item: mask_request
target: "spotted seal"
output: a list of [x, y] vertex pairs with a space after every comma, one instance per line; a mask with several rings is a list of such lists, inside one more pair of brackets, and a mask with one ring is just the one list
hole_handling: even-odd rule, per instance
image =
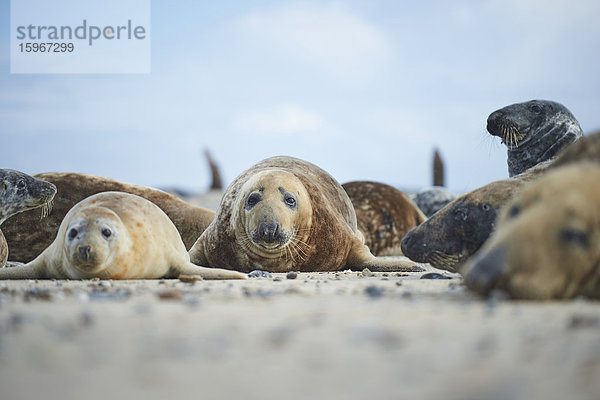
[[505, 208], [498, 219], [498, 229], [476, 255], [464, 265], [460, 272], [464, 275], [467, 287], [483, 295], [488, 295], [494, 290], [503, 291], [513, 298], [542, 300], [555, 299], [565, 299], [583, 296], [600, 299], [600, 186], [600, 164], [586, 162], [571, 164], [554, 169], [516, 195]]
[[509, 173], [511, 177], [521, 173], [543, 161], [549, 160], [555, 156], [568, 145], [582, 137], [583, 133], [578, 122], [571, 112], [560, 103], [544, 100], [532, 100], [527, 102], [513, 104], [492, 112], [487, 119], [487, 129], [490, 134], [501, 138], [503, 143], [507, 146], [507, 160]]
[[34, 177], [53, 183], [58, 191], [53, 202], [52, 211], [48, 217], [40, 221], [39, 212], [32, 210], [24, 212], [8, 220], [3, 228], [10, 250], [9, 258], [13, 261], [28, 262], [32, 260], [54, 241], [60, 225], [67, 212], [77, 203], [86, 198], [99, 192], [118, 191], [138, 195], [151, 201], [160, 207], [171, 219], [179, 231], [188, 250], [214, 218], [215, 212], [205, 208], [193, 206], [175, 196], [157, 189], [125, 183], [112, 179], [88, 174], [55, 172], [38, 174]]
[[132, 194], [120, 192], [102, 192], [89, 197], [78, 203], [67, 213], [60, 226], [55, 240], [36, 258], [28, 264], [0, 269], [0, 279], [88, 279], [92, 278], [109, 279], [142, 279], [175, 278], [181, 275], [198, 275], [208, 279], [244, 279], [245, 275], [232, 271], [200, 267], [190, 263], [188, 253], [174, 224], [164, 212], [153, 203], [143, 198]]
[[313, 164], [293, 157], [277, 156], [258, 162], [238, 176], [226, 190], [214, 220], [190, 250], [191, 261], [198, 265], [240, 270], [246, 272], [258, 269], [273, 272], [302, 271], [332, 271], [346, 268], [380, 270], [413, 270], [414, 263], [403, 257], [384, 259], [373, 256], [365, 245], [363, 236], [357, 228], [356, 215], [349, 197], [339, 183], [330, 174]]
[[[21, 172], [9, 169], [0, 169], [0, 224], [3, 224], [9, 217], [27, 210], [37, 208], [41, 208], [42, 216], [45, 216], [50, 212], [51, 202], [54, 197], [56, 192], [56, 188], [53, 184], [31, 176]], [[8, 258], [9, 248], [3, 232], [0, 230], [0, 267], [5, 265]]]
[[425, 221], [426, 217], [413, 201], [401, 191], [389, 185], [377, 182], [365, 181], [354, 181], [341, 185], [348, 195], [353, 205], [356, 214], [358, 230], [364, 235], [365, 243], [373, 255], [380, 256], [398, 256], [403, 255], [399, 244], [408, 231]]
[[457, 195], [451, 192], [444, 187], [438, 186], [430, 186], [432, 187], [427, 187], [420, 190], [411, 197], [419, 208], [428, 218], [432, 216], [438, 211], [457, 198]]

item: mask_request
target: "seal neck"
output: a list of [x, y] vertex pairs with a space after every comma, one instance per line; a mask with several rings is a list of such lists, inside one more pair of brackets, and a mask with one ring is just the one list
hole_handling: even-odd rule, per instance
[[583, 133], [578, 123], [574, 123], [571, 121], [565, 121], [548, 127], [544, 127], [537, 131], [532, 139], [517, 148], [507, 150], [507, 160], [509, 172], [509, 176], [512, 177], [521, 173], [543, 161], [545, 161], [557, 155], [560, 151], [571, 143], [583, 136]]

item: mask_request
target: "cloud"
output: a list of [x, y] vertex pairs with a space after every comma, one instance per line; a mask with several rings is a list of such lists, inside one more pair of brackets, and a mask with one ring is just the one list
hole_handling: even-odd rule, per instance
[[298, 135], [313, 136], [322, 130], [325, 125], [321, 116], [314, 112], [295, 105], [280, 105], [272, 107], [241, 112], [233, 118], [233, 129], [238, 131], [265, 136], [293, 136]]
[[276, 51], [283, 57], [289, 57], [321, 68], [342, 78], [354, 78], [371, 73], [386, 62], [391, 57], [392, 47], [384, 32], [363, 18], [358, 16], [339, 4], [330, 4], [293, 3], [280, 5], [267, 9], [253, 11], [237, 19], [233, 24], [233, 28], [240, 39], [254, 46], [257, 51]]

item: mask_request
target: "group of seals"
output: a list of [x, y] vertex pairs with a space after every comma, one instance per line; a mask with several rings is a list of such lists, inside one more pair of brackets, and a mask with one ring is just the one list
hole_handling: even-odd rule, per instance
[[175, 278], [181, 275], [198, 275], [206, 279], [244, 279], [245, 275], [236, 272], [217, 269], [200, 267], [190, 263], [188, 253], [174, 224], [164, 212], [153, 203], [141, 197], [127, 193], [115, 192], [105, 192], [91, 196], [80, 202], [68, 212], [60, 225], [56, 239], [36, 258], [28, 264], [8, 268], [0, 269], [0, 279], [88, 279], [92, 278], [109, 279], [142, 279]]
[[600, 186], [600, 164], [585, 162], [572, 164], [554, 169], [519, 193], [503, 210], [498, 221], [498, 229], [486, 244], [461, 270], [467, 287], [483, 295], [488, 295], [494, 290], [501, 290], [513, 298], [542, 300], [553, 299], [566, 299], [581, 296], [600, 299]]
[[424, 222], [426, 217], [413, 201], [401, 191], [389, 185], [377, 182], [363, 181], [347, 182], [342, 186], [351, 200], [356, 214], [358, 229], [364, 235], [365, 243], [373, 255], [380, 256], [395, 256], [402, 255], [400, 243], [408, 231]]
[[366, 268], [373, 270], [413, 270], [414, 263], [405, 258], [384, 259], [375, 257], [364, 244], [362, 233], [358, 230], [356, 216], [351, 200], [338, 182], [329, 174], [314, 164], [292, 157], [279, 156], [260, 161], [239, 175], [226, 190], [213, 221], [190, 250], [191, 261], [198, 265], [240, 270], [246, 272], [258, 269], [274, 272], [301, 271], [332, 271], [348, 268], [359, 270]]
[[[2, 224], [10, 217], [21, 212], [31, 209], [38, 208], [42, 208], [42, 216], [46, 216], [50, 212], [51, 202], [55, 195], [56, 191], [56, 187], [52, 184], [30, 176], [21, 172], [9, 169], [0, 169], [0, 224]], [[6, 264], [8, 257], [8, 244], [2, 231], [0, 231], [0, 268]]]
[[582, 130], [577, 120], [567, 108], [556, 102], [544, 100], [532, 100], [527, 102], [513, 104], [497, 110], [490, 114], [487, 121], [487, 129], [490, 134], [500, 137], [503, 143], [508, 147], [507, 156], [508, 170], [511, 177], [520, 174], [541, 162], [551, 159], [567, 146], [583, 136]]
[[35, 210], [26, 211], [9, 219], [2, 227], [10, 250], [10, 257], [11, 261], [28, 262], [36, 257], [53, 242], [63, 219], [67, 213], [75, 204], [92, 195], [100, 192], [115, 191], [130, 193], [143, 197], [159, 206], [169, 217], [177, 228], [187, 249], [189, 249], [214, 218], [215, 212], [204, 208], [193, 206], [175, 196], [159, 190], [147, 187], [130, 184], [107, 178], [92, 175], [77, 173], [40, 173], [34, 177], [52, 183], [57, 189], [57, 194], [54, 199], [52, 211], [47, 217], [40, 221], [39, 211]]

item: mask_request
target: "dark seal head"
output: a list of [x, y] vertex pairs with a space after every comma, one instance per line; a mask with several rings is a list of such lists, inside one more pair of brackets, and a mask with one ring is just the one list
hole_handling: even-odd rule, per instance
[[[42, 208], [42, 216], [46, 216], [50, 210], [52, 200], [56, 192], [56, 187], [50, 183], [33, 177], [18, 171], [7, 169], [0, 169], [0, 224], [13, 215], [35, 208]], [[8, 260], [9, 247], [2, 231], [0, 231], [0, 267], [4, 266]]]
[[426, 220], [426, 216], [408, 196], [401, 191], [389, 185], [377, 182], [363, 181], [347, 182], [342, 186], [350, 198], [355, 209], [358, 227], [364, 236], [366, 245], [375, 256], [393, 256], [402, 255], [400, 243], [406, 233]]
[[492, 112], [487, 120], [487, 129], [490, 134], [500, 137], [507, 148], [509, 176], [517, 175], [536, 165], [541, 162], [552, 158], [568, 145], [583, 136], [579, 123], [570, 111], [560, 103], [544, 100], [532, 100], [527, 102], [513, 104]]
[[509, 202], [499, 216], [497, 230], [479, 252], [461, 268], [467, 287], [485, 296], [496, 290], [507, 293], [511, 298], [543, 300], [572, 298], [580, 296], [600, 299], [600, 186], [600, 164], [586, 162], [572, 164], [551, 170], [543, 177], [527, 186]]
[[214, 220], [189, 251], [191, 261], [197, 265], [237, 270], [247, 272], [258, 269], [273, 272], [304, 271], [332, 271], [344, 268], [382, 270], [411, 270], [414, 264], [403, 257], [396, 260], [381, 259], [373, 256], [365, 245], [362, 233], [358, 230], [354, 208], [346, 192], [334, 178], [316, 165], [296, 158], [280, 156], [258, 162], [238, 176], [225, 191]]
[[56, 187], [51, 183], [33, 177], [18, 171], [7, 169], [0, 169], [0, 224], [13, 215], [31, 209], [42, 207], [45, 214], [49, 211], [50, 203], [56, 193]]
[[548, 169], [552, 162], [546, 161], [528, 170], [524, 173], [508, 179], [496, 181], [461, 196], [440, 210], [425, 222], [408, 233], [402, 241], [401, 245], [404, 255], [415, 261], [429, 263], [435, 267], [453, 271], [480, 248], [494, 230], [496, 218], [500, 210], [523, 185], [540, 177]]

